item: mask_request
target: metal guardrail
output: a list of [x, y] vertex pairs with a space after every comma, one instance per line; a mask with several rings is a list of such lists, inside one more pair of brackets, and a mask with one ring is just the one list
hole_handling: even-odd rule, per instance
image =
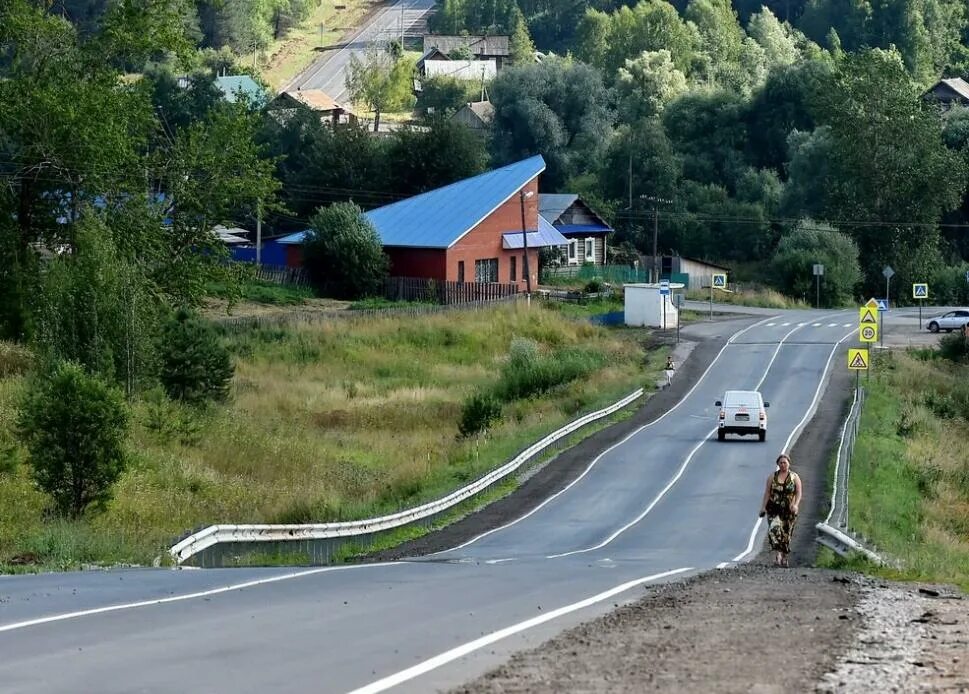
[[[287, 525], [252, 524], [236, 525], [223, 524], [210, 526], [188, 536], [170, 548], [169, 552], [176, 564], [180, 565], [210, 548], [220, 544], [263, 543], [284, 543], [322, 541], [333, 541], [331, 545], [349, 544], [356, 540], [363, 542], [372, 540], [373, 534], [427, 521], [481, 492], [512, 473], [556, 442], [593, 422], [608, 416], [634, 402], [644, 394], [644, 389], [640, 388], [624, 398], [601, 410], [584, 415], [531, 445], [506, 464], [490, 472], [471, 484], [435, 501], [410, 509], [385, 516], [355, 521], [317, 524]], [[326, 546], [326, 557], [330, 556], [335, 546]]]
[[848, 525], [848, 481], [850, 473], [850, 464], [860, 426], [860, 420], [866, 393], [863, 388], [856, 388], [852, 405], [843, 427], [835, 464], [835, 471], [830, 509], [825, 520], [815, 525], [818, 535], [815, 541], [842, 556], [852, 553], [861, 553], [873, 562], [880, 564], [886, 563], [879, 555], [868, 549], [860, 542], [851, 536]]

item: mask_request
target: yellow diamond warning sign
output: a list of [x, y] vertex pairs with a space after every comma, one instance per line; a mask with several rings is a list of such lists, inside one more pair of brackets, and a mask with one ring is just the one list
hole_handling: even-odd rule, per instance
[[877, 311], [878, 307], [878, 301], [871, 297], [864, 306], [873, 310]]
[[869, 351], [866, 349], [848, 349], [848, 368], [851, 370], [867, 370], [869, 365]]
[[878, 342], [878, 324], [873, 322], [862, 322], [859, 326], [859, 341], [867, 343]]
[[876, 303], [873, 308], [868, 305], [864, 306], [859, 309], [859, 323], [863, 324], [866, 323], [877, 323], [878, 308]]

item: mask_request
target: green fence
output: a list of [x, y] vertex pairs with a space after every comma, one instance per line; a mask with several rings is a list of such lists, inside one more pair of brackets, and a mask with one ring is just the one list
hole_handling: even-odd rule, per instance
[[[598, 266], [594, 265], [583, 265], [581, 266], [553, 267], [543, 269], [541, 275], [541, 281], [548, 284], [565, 283], [572, 281], [579, 282], [586, 282], [596, 279], [613, 284], [636, 283], [645, 283], [649, 281], [649, 269], [637, 269], [629, 266], [617, 265]], [[689, 289], [689, 275], [685, 273], [675, 273], [671, 275], [665, 274], [660, 277], [675, 283], [682, 283]]]

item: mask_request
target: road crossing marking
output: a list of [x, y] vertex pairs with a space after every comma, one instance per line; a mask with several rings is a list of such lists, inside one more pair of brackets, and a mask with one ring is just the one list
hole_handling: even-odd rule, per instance
[[823, 325], [820, 323], [816, 323], [812, 324], [812, 327], [820, 327]]
[[828, 324], [828, 327], [837, 327], [837, 324], [835, 323], [832, 323]]
[[841, 326], [843, 327], [852, 327], [852, 324], [850, 323], [846, 323]]
[[776, 323], [766, 323], [767, 327], [773, 327], [777, 325]]
[[786, 327], [791, 325], [791, 323], [790, 322], [786, 322], [782, 324], [782, 327]]
[[798, 323], [798, 327], [803, 327], [808, 324], [805, 322], [800, 322], [802, 323]]

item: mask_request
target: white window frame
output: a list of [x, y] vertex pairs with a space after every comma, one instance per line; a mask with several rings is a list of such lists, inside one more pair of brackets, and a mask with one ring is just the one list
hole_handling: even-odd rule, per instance
[[584, 262], [595, 262], [595, 237], [586, 237], [584, 245]]
[[568, 246], [567, 259], [569, 265], [580, 265], [578, 255], [578, 239], [568, 239]]

